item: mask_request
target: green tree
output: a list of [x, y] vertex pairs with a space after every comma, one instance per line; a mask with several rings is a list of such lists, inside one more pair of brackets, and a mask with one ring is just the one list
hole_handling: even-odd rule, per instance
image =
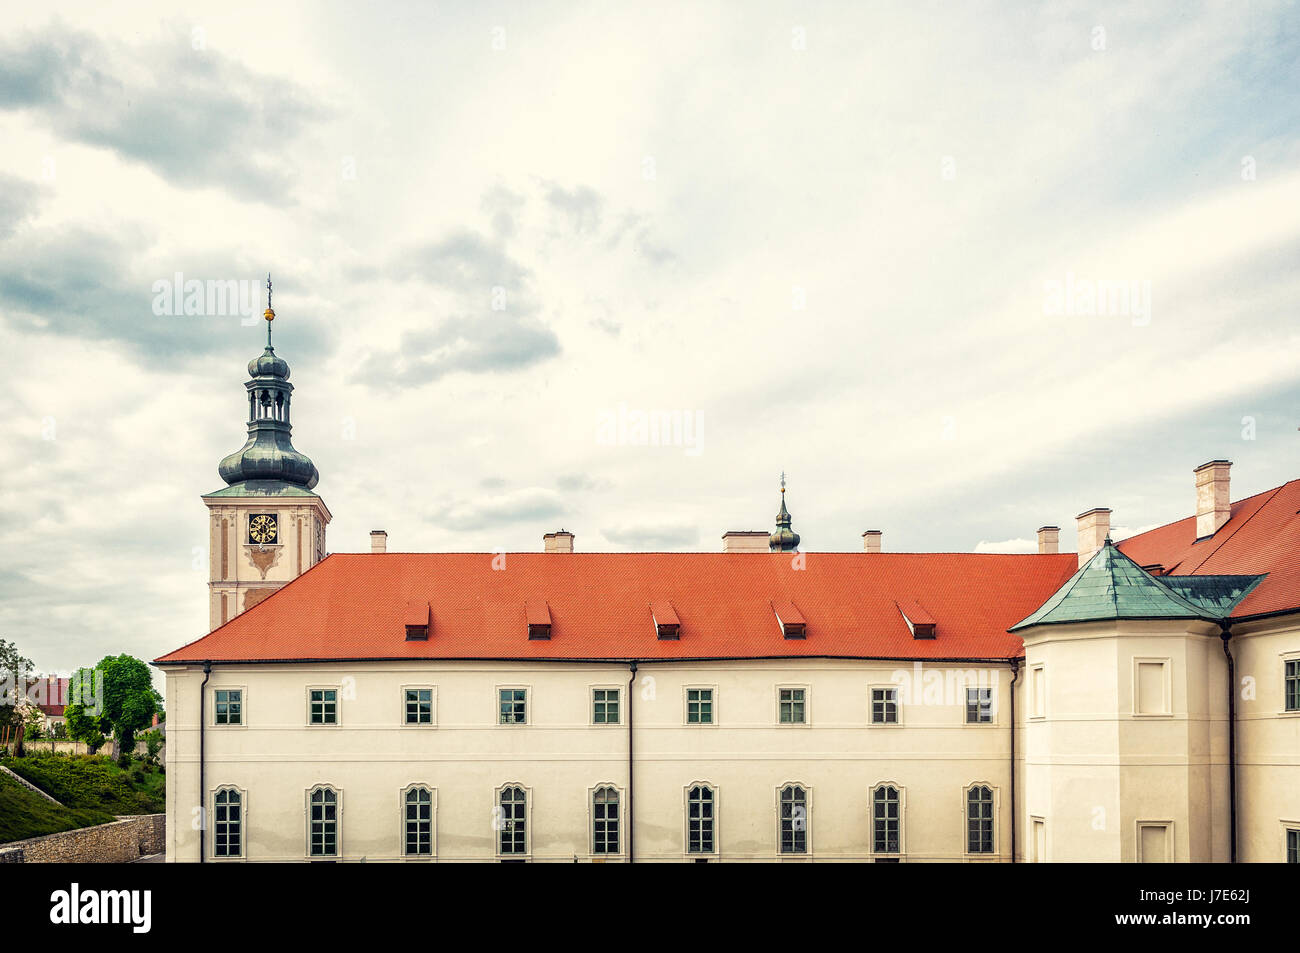
[[74, 678], [71, 702], [65, 710], [70, 738], [85, 742], [92, 752], [102, 745], [110, 732], [117, 741], [120, 752], [129, 755], [134, 749], [136, 732], [150, 725], [154, 713], [161, 708], [161, 695], [153, 688], [151, 672], [147, 664], [131, 656], [124, 654], [115, 657], [106, 655], [93, 669], [81, 669]]
[[22, 697], [22, 693], [18, 691], [19, 683], [27, 680], [32, 676], [34, 669], [33, 662], [20, 654], [16, 644], [0, 638], [0, 726], [18, 726], [14, 717], [15, 707]]

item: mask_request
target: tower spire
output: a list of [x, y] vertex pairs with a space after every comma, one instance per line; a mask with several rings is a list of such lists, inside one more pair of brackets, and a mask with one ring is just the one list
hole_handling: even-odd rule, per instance
[[786, 489], [786, 475], [782, 470], [780, 482], [781, 501], [780, 508], [776, 518], [776, 530], [769, 537], [769, 552], [791, 552], [796, 551], [800, 541], [800, 536], [791, 529], [792, 518], [786, 507], [785, 497]]
[[272, 349], [271, 340], [271, 331], [272, 323], [275, 317], [275, 313], [272, 307], [272, 284], [271, 275], [268, 271], [267, 280], [267, 306], [264, 312], [264, 317], [267, 322], [267, 345], [268, 349]]

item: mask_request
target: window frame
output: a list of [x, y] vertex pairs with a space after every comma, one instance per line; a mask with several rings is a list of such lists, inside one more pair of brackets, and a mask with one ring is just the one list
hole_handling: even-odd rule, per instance
[[[305, 856], [308, 861], [342, 861], [344, 856], [343, 845], [343, 793], [339, 786], [328, 782], [320, 782], [307, 789], [304, 797], [305, 819], [304, 829], [305, 835]], [[312, 796], [318, 791], [328, 791], [334, 794], [335, 817], [334, 822], [335, 854], [312, 854]]]
[[[399, 823], [399, 855], [402, 860], [420, 862], [437, 860], [437, 816], [438, 794], [436, 786], [420, 781], [412, 781], [400, 788], [398, 793], [399, 805], [398, 819]], [[430, 797], [429, 839], [430, 843], [430, 854], [409, 853], [407, 847], [407, 795], [416, 790], [423, 790], [429, 793]]]
[[[1044, 721], [1048, 716], [1048, 692], [1047, 677], [1044, 662], [1038, 662], [1028, 666], [1027, 690], [1026, 719], [1030, 721]], [[1042, 701], [1041, 711], [1037, 706], [1038, 700], [1035, 695], [1035, 681], [1041, 689]]]
[[[867, 686], [867, 725], [872, 728], [894, 728], [903, 726], [904, 720], [901, 686], [896, 682], [871, 684]], [[894, 721], [875, 721], [875, 695], [876, 691], [887, 691], [893, 693]], [[891, 704], [887, 701], [882, 704]]]
[[[404, 728], [423, 729], [437, 728], [438, 724], [438, 713], [437, 709], [438, 697], [437, 686], [429, 684], [405, 684], [399, 688], [399, 725]], [[407, 708], [408, 702], [405, 695], [409, 691], [430, 691], [430, 722], [412, 722], [407, 719]]]
[[[589, 704], [589, 724], [593, 727], [602, 728], [623, 726], [624, 722], [623, 717], [624, 709], [623, 686], [615, 684], [591, 684], [588, 692]], [[612, 692], [616, 693], [617, 721], [596, 722], [596, 692]], [[602, 703], [608, 705], [608, 698]]]
[[1140, 863], [1144, 862], [1142, 856], [1142, 830], [1149, 827], [1154, 828], [1164, 828], [1166, 832], [1166, 857], [1156, 862], [1165, 863], [1173, 862], [1176, 856], [1175, 831], [1175, 823], [1173, 819], [1140, 819], [1135, 821], [1134, 862]]
[[[1300, 652], [1293, 651], [1279, 654], [1282, 664], [1282, 683], [1281, 690], [1282, 696], [1279, 714], [1286, 717], [1300, 717]], [[1297, 685], [1295, 691], [1296, 708], [1288, 707], [1288, 679], [1287, 669], [1288, 665], [1295, 665]]]
[[[718, 785], [708, 780], [694, 780], [683, 787], [683, 858], [689, 861], [701, 858], [712, 860], [720, 858], [720, 791]], [[690, 791], [698, 786], [710, 790], [712, 807], [711, 818], [711, 851], [690, 851]]]
[[[305, 712], [306, 726], [310, 728], [333, 728], [342, 725], [342, 697], [343, 693], [341, 683], [333, 684], [313, 684], [305, 687]], [[312, 719], [312, 696], [313, 691], [331, 691], [335, 692], [334, 707], [334, 720], [330, 722], [324, 721], [315, 723]], [[322, 704], [326, 703], [322, 699]]]
[[[524, 850], [520, 852], [503, 852], [501, 838], [505, 830], [504, 826], [499, 828], [493, 825], [494, 854], [495, 860], [517, 860], [532, 861], [532, 829], [533, 789], [529, 786], [517, 781], [508, 781], [495, 788], [493, 793], [494, 819], [498, 815], [494, 812], [503, 808], [502, 796], [507, 790], [517, 789], [523, 792], [524, 798], [523, 822], [524, 826]], [[506, 819], [502, 816], [503, 825]]]
[[[209, 859], [215, 862], [239, 862], [247, 860], [247, 822], [248, 816], [247, 791], [235, 784], [221, 784], [211, 790], [209, 801], [210, 812], [208, 816], [211, 820], [210, 829], [212, 833]], [[238, 853], [221, 855], [217, 853], [217, 796], [223, 792], [231, 792], [238, 795], [240, 803], [239, 839], [240, 849]]]
[[[719, 692], [717, 684], [685, 684], [683, 688], [682, 696], [683, 702], [683, 726], [691, 728], [705, 728], [714, 727], [719, 724]], [[709, 703], [710, 709], [710, 721], [703, 721], [691, 722], [689, 718], [690, 712], [690, 691], [710, 691]], [[698, 704], [702, 700], [696, 700]]]
[[[1292, 820], [1282, 820], [1281, 825], [1283, 830], [1282, 843], [1282, 852], [1281, 863], [1295, 863], [1300, 864], [1300, 821]], [[1293, 847], [1291, 841], [1295, 842]]]
[[[1026, 859], [1031, 863], [1048, 863], [1046, 855], [1048, 851], [1047, 842], [1048, 830], [1045, 816], [1030, 814], [1029, 819], [1029, 829], [1028, 844], [1030, 848], [1030, 856]], [[1043, 856], [1038, 856], [1038, 847], [1036, 826], [1041, 825], [1043, 833]]]
[[[813, 856], [812, 820], [813, 816], [813, 797], [811, 785], [798, 780], [788, 780], [775, 787], [776, 833], [776, 856], [779, 861], [790, 861], [811, 860]], [[784, 800], [783, 796], [785, 791], [792, 788], [797, 789], [803, 793], [804, 819], [804, 851], [783, 851], [785, 819], [783, 815]], [[794, 819], [792, 815], [792, 841], [796, 832], [793, 828]]]
[[[589, 787], [587, 793], [587, 825], [590, 857], [594, 860], [606, 861], [626, 859], [626, 799], [624, 787], [612, 782], [600, 782]], [[613, 790], [617, 798], [618, 814], [617, 820], [618, 830], [618, 850], [614, 852], [597, 853], [596, 848], [596, 838], [595, 825], [597, 820], [596, 813], [595, 798], [598, 792], [607, 789]]]
[[[810, 688], [807, 684], [799, 683], [780, 683], [775, 686], [776, 713], [775, 720], [776, 725], [781, 728], [805, 728], [811, 726], [811, 693]], [[800, 703], [803, 709], [803, 721], [782, 722], [781, 718], [783, 701], [781, 693], [799, 691], [803, 693], [803, 697]]]
[[[210, 685], [208, 689], [211, 693], [208, 721], [208, 727], [223, 730], [236, 730], [248, 728], [247, 709], [247, 688], [242, 685]], [[217, 722], [217, 695], [219, 691], [223, 692], [240, 691], [240, 722], [235, 724]]]
[[[1131, 710], [1134, 718], [1171, 718], [1174, 714], [1172, 683], [1172, 658], [1166, 657], [1133, 656], [1132, 663]], [[1160, 664], [1164, 710], [1154, 712], [1140, 712], [1140, 677], [1141, 665]]]
[[[884, 779], [872, 784], [868, 791], [868, 810], [870, 826], [869, 854], [874, 862], [877, 858], [896, 859], [900, 862], [906, 861], [906, 787], [893, 779]], [[898, 794], [898, 850], [892, 852], [887, 850], [881, 851], [876, 849], [876, 792], [890, 788]]]
[[[967, 860], [1001, 860], [999, 815], [1000, 809], [1000, 792], [997, 786], [987, 781], [977, 780], [964, 785], [962, 789], [962, 831], [963, 857]], [[986, 788], [990, 793], [990, 818], [991, 826], [990, 835], [991, 849], [987, 851], [979, 850], [973, 852], [970, 848], [970, 794], [977, 788]]]
[[[964, 685], [966, 697], [963, 703], [963, 725], [975, 727], [998, 727], [997, 714], [997, 691], [996, 686], [972, 685]], [[981, 720], [971, 721], [970, 695], [972, 691], [989, 693], [989, 698], [987, 703], [988, 713], [988, 720]], [[983, 712], [983, 702], [977, 702], [977, 715]]]
[[[509, 728], [528, 727], [532, 722], [532, 699], [531, 686], [520, 684], [497, 684], [494, 690], [494, 724], [500, 728]], [[524, 717], [522, 721], [502, 721], [501, 702], [500, 694], [504, 691], [523, 692]], [[511, 705], [518, 703], [512, 699]]]

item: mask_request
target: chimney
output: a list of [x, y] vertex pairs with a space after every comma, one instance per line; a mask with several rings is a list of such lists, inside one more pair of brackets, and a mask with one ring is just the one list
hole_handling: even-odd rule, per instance
[[767, 553], [769, 549], [769, 533], [765, 531], [729, 531], [723, 534], [723, 552], [727, 553], [742, 552], [756, 552]]
[[878, 530], [869, 530], [862, 533], [864, 551], [870, 553], [880, 553], [882, 550], [882, 531]]
[[574, 553], [574, 534], [561, 529], [557, 532], [544, 534], [544, 551], [548, 553]]
[[387, 553], [387, 532], [383, 530], [372, 530], [370, 534], [371, 540], [371, 554], [377, 554]]
[[1059, 526], [1044, 526], [1037, 530], [1038, 554], [1059, 554]]
[[1196, 534], [1198, 539], [1214, 535], [1230, 518], [1230, 472], [1231, 462], [1227, 460], [1213, 460], [1195, 468], [1196, 506]]
[[1092, 509], [1078, 515], [1078, 564], [1081, 566], [1099, 550], [1109, 536], [1111, 509], [1102, 507]]

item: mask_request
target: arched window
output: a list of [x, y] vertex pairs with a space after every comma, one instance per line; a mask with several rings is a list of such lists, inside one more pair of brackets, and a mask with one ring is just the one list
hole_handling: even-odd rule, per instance
[[901, 838], [901, 825], [900, 794], [898, 789], [891, 785], [880, 785], [872, 792], [873, 843], [873, 852], [879, 854], [892, 854], [900, 852]]
[[309, 798], [309, 855], [315, 857], [338, 857], [338, 828], [339, 816], [337, 792], [330, 787], [319, 787], [311, 791]]
[[592, 814], [593, 822], [593, 854], [599, 855], [618, 854], [620, 841], [619, 795], [615, 787], [605, 786], [595, 790], [593, 794]]
[[700, 784], [688, 788], [687, 805], [687, 853], [699, 853], [710, 854], [714, 852], [715, 812], [715, 791], [706, 785]]
[[213, 850], [215, 857], [242, 857], [242, 843], [243, 805], [241, 792], [233, 788], [221, 788], [215, 793], [214, 800], [213, 829], [214, 833]]
[[526, 826], [526, 817], [527, 795], [523, 788], [516, 786], [509, 786], [502, 789], [499, 796], [500, 818], [500, 831], [499, 846], [501, 854], [521, 855], [527, 853]]
[[424, 787], [413, 787], [406, 791], [404, 798], [404, 816], [405, 852], [407, 856], [432, 856], [433, 813], [432, 796], [430, 790]]
[[994, 849], [994, 799], [992, 790], [986, 785], [975, 785], [968, 789], [966, 796], [967, 809], [968, 853], [992, 853]]
[[780, 854], [800, 854], [807, 853], [808, 824], [807, 791], [799, 785], [788, 785], [781, 789], [779, 796], [780, 806]]

